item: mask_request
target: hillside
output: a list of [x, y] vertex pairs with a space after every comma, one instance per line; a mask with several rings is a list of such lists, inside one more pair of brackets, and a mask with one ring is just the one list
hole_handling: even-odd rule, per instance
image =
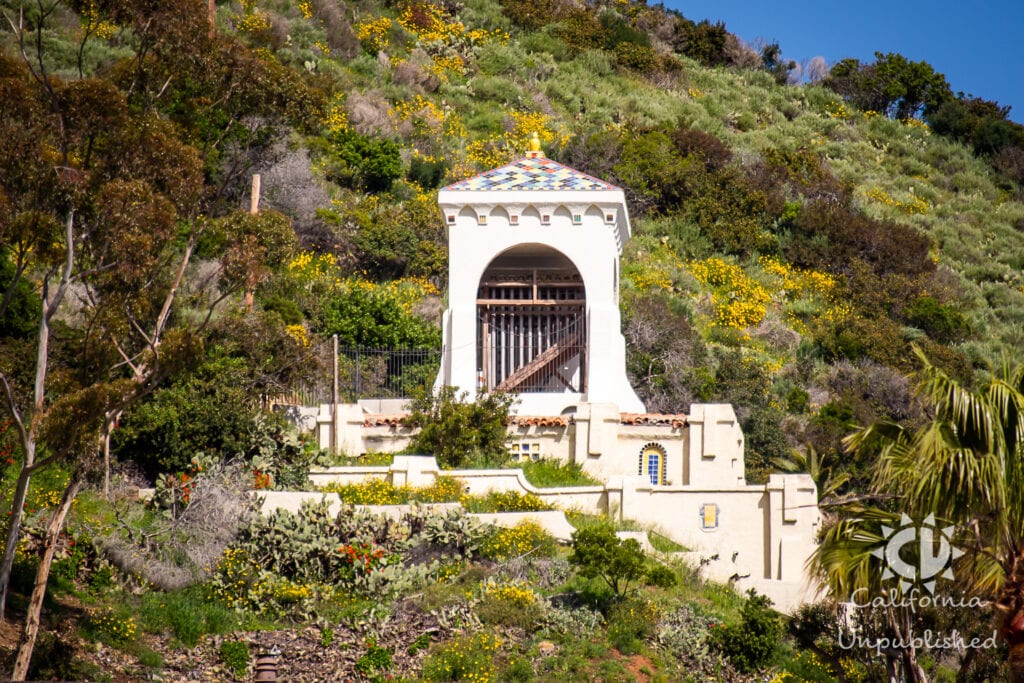
[[[515, 159], [536, 132], [547, 156], [624, 188], [634, 231], [622, 254], [621, 304], [630, 378], [650, 412], [684, 413], [693, 402], [733, 402], [745, 429], [747, 480], [763, 481], [798, 450], [827, 462], [833, 497], [868, 492], [875, 460], [843, 450], [842, 439], [856, 426], [888, 418], [916, 428], [931, 416], [907, 377], [927, 360], [968, 387], [983, 386], [995, 366], [1021, 359], [1024, 319], [1024, 128], [1007, 121], [998, 104], [954, 95], [942, 76], [897, 55], [879, 55], [876, 64], [842, 62], [813, 84], [789, 84], [779, 45], [753, 50], [719, 26], [641, 3], [507, 0], [355, 2], [340, 0], [197, 2], [0, 0], [6, 20], [0, 31], [0, 367], [6, 390], [0, 434], [5, 505], [53, 509], [71, 481], [161, 483], [180, 497], [199, 455], [219, 461], [237, 456], [282, 487], [300, 480], [316, 455], [261, 412], [258, 397], [325, 390], [330, 380], [323, 353], [336, 333], [344, 347], [437, 349], [447, 274], [446, 230], [436, 206], [438, 188]], [[396, 372], [380, 362], [364, 364], [341, 390], [348, 399], [380, 389]], [[685, 588], [738, 624], [740, 599], [688, 584]], [[430, 362], [402, 371], [405, 394], [430, 382]], [[260, 214], [249, 213], [252, 174], [262, 177]], [[94, 500], [107, 529], [125, 521]], [[21, 506], [14, 481], [35, 477]], [[44, 525], [35, 518], [29, 532], [43, 548]], [[52, 469], [31, 467], [36, 448]]]

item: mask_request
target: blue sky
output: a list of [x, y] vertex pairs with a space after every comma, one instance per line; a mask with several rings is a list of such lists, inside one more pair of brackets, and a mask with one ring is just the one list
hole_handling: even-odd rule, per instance
[[830, 65], [848, 56], [871, 62], [875, 51], [899, 53], [913, 61], [925, 61], [945, 76], [955, 94], [960, 91], [1011, 106], [1010, 119], [1024, 124], [1024, 0], [936, 0], [924, 3], [916, 0], [864, 1], [858, 3], [798, 0], [772, 2], [745, 0], [665, 0], [665, 5], [678, 10], [690, 20], [724, 21], [728, 30], [751, 44], [778, 42], [785, 58], [802, 62], [822, 55]]

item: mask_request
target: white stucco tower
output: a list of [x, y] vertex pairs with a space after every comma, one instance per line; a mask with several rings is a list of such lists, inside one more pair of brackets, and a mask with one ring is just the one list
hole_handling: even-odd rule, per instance
[[507, 390], [520, 394], [519, 414], [560, 414], [582, 403], [615, 403], [623, 412], [644, 412], [644, 406], [627, 380], [625, 369], [625, 347], [618, 304], [619, 256], [631, 229], [622, 189], [545, 158], [535, 137], [525, 158], [440, 189], [438, 201], [449, 235], [449, 302], [443, 318], [443, 357], [437, 384], [454, 386], [473, 394], [478, 387]]

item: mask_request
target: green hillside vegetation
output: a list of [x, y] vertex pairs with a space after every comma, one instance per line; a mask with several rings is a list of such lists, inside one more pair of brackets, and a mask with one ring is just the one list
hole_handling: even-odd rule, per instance
[[[53, 627], [76, 599], [88, 606], [81, 633], [131, 654], [139, 671], [162, 667], [158, 650], [192, 646], [200, 634], [315, 622], [326, 650], [336, 629], [366, 656], [353, 666], [368, 680], [379, 680], [393, 655], [401, 676], [456, 681], [468, 650], [497, 652], [489, 680], [547, 680], [568, 675], [615, 680], [723, 677], [733, 681], [759, 670], [787, 680], [869, 680], [881, 663], [838, 656], [832, 608], [810, 608], [783, 628], [762, 603], [701, 582], [679, 563], [645, 565], [647, 585], [623, 601], [597, 579], [572, 572], [570, 550], [547, 547], [542, 563], [521, 565], [430, 538], [415, 519], [399, 536], [372, 539], [409, 574], [395, 570], [386, 610], [415, 613], [394, 642], [377, 642], [383, 627], [357, 572], [340, 583], [295, 572], [306, 560], [285, 547], [266, 577], [246, 563], [218, 569], [221, 582], [244, 569], [247, 594], [208, 602], [210, 568], [256, 546], [241, 498], [224, 507], [238, 519], [175, 541], [165, 518], [199, 524], [202, 482], [213, 482], [209, 501], [242, 487], [299, 487], [319, 454], [264, 408], [261, 398], [330, 384], [322, 353], [336, 334], [343, 347], [437, 350], [447, 274], [446, 235], [436, 204], [437, 188], [517, 158], [536, 132], [547, 156], [624, 188], [634, 232], [622, 255], [621, 301], [629, 376], [650, 412], [685, 412], [693, 402], [732, 402], [744, 427], [748, 482], [762, 482], [778, 468], [810, 470], [830, 503], [874, 492], [890, 514], [907, 480], [878, 475], [878, 446], [844, 449], [843, 437], [880, 419], [898, 422], [910, 433], [933, 423], [935, 396], [919, 397], [909, 374], [939, 372], [968, 389], [987, 386], [995, 367], [1020, 361], [1024, 326], [1024, 132], [998, 103], [959, 94], [927, 64], [880, 52], [870, 64], [845, 59], [811, 83], [792, 84], [782, 45], [752, 49], [719, 25], [627, 0], [581, 4], [551, 0], [283, 1], [0, 0], [0, 335], [2, 503], [11, 520], [0, 579], [9, 613], [31, 613], [32, 574], [45, 550], [57, 552], [39, 647], [57, 651], [77, 635]], [[341, 361], [370, 391], [400, 379], [405, 393], [424, 392], [436, 368], [426, 353], [399, 367], [377, 358]], [[898, 664], [906, 674], [991, 676], [1005, 651]], [[153, 595], [201, 622], [190, 631], [149, 602], [114, 598], [132, 580], [170, 591]], [[124, 481], [158, 486], [156, 508], [109, 503]], [[936, 609], [924, 622], [984, 632], [992, 610], [966, 615]], [[477, 619], [494, 627], [479, 643], [456, 629]], [[262, 176], [260, 213], [248, 212], [252, 174]], [[423, 616], [443, 638], [423, 642], [415, 630]], [[174, 632], [165, 643], [124, 630], [135, 622], [147, 633]], [[239, 648], [227, 647], [224, 666], [246, 669]], [[35, 669], [33, 675], [72, 678], [96, 673]], [[472, 530], [470, 542], [487, 546], [495, 532]], [[530, 598], [515, 591], [524, 578], [538, 583]]]

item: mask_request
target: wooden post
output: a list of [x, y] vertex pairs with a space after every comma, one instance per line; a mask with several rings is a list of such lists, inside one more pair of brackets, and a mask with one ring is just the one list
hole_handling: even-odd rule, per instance
[[215, 19], [215, 13], [216, 11], [215, 0], [208, 0], [208, 7], [209, 29], [208, 37], [212, 40], [216, 36]]
[[[261, 179], [260, 174], [253, 174], [252, 179], [250, 206], [250, 214], [254, 216], [259, 214], [259, 210]], [[254, 304], [254, 286], [247, 283], [244, 295], [244, 306], [247, 311], [251, 311]]]
[[252, 179], [251, 199], [250, 208], [250, 213], [254, 215], [258, 213], [259, 208], [261, 185], [261, 178], [260, 174], [253, 174]]

